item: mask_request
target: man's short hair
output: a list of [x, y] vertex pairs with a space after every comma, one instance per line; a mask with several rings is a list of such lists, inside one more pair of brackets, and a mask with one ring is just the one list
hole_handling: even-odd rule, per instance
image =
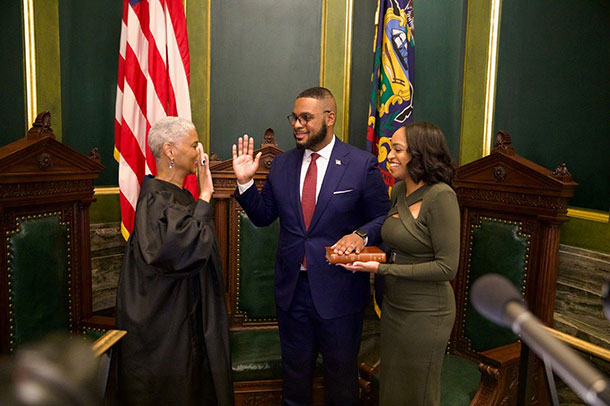
[[322, 87], [312, 87], [301, 92], [296, 98], [313, 98], [318, 100], [328, 98], [334, 99], [334, 97], [330, 90], [326, 88]]

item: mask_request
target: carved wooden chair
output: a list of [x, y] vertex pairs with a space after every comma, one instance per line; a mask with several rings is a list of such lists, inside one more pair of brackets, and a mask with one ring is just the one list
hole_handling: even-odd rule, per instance
[[115, 330], [109, 331], [109, 324], [92, 316], [91, 271], [89, 233], [89, 205], [93, 202], [94, 180], [103, 168], [97, 156], [85, 156], [56, 141], [50, 125], [50, 114], [43, 111], [25, 137], [0, 148], [0, 232], [4, 242], [0, 248], [0, 354], [11, 354], [21, 345], [38, 339], [54, 331], [74, 333], [98, 340], [93, 347], [103, 364], [107, 366], [108, 357], [103, 355], [123, 335]]
[[[236, 187], [236, 179], [233, 173], [231, 160], [210, 162], [214, 183], [214, 197], [216, 226], [226, 280], [230, 325], [230, 330], [235, 401], [235, 405], [281, 405], [282, 378], [281, 355], [274, 297], [274, 267], [279, 229], [279, 220], [268, 227], [261, 228], [254, 226], [236, 200], [231, 197]], [[257, 188], [262, 188], [274, 157], [282, 152], [275, 143], [272, 130], [268, 128], [261, 148], [254, 153], [262, 152], [261, 165], [254, 177]], [[324, 399], [322, 379], [317, 377], [314, 381], [313, 405], [322, 405]]]
[[[564, 166], [552, 172], [515, 154], [508, 133], [499, 132], [494, 150], [491, 155], [458, 168], [454, 183], [461, 211], [461, 237], [459, 270], [453, 284], [456, 300], [456, 319], [447, 349], [441, 377], [441, 402], [447, 406], [474, 405], [508, 405], [525, 404], [524, 399], [545, 401], [546, 391], [539, 364], [529, 351], [510, 330], [495, 325], [481, 316], [474, 310], [469, 293], [472, 285], [476, 279], [488, 273], [498, 273], [504, 275], [521, 291], [533, 312], [549, 325], [552, 321], [560, 224], [567, 219], [567, 199], [573, 195], [576, 186]], [[377, 404], [375, 386], [380, 366], [378, 362], [375, 366], [362, 365], [361, 369], [365, 401], [369, 404]]]

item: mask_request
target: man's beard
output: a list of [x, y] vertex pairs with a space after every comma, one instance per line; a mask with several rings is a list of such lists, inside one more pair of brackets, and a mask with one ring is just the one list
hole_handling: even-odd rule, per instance
[[327, 130], [327, 126], [324, 121], [322, 124], [321, 130], [309, 138], [305, 143], [301, 144], [297, 142], [295, 147], [298, 149], [311, 149], [317, 145], [323, 142], [326, 136]]

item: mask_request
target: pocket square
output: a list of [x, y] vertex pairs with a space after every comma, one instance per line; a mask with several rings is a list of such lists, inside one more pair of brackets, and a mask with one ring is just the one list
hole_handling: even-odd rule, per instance
[[346, 190], [342, 190], [334, 191], [333, 194], [342, 194], [351, 192], [355, 189], [348, 189]]

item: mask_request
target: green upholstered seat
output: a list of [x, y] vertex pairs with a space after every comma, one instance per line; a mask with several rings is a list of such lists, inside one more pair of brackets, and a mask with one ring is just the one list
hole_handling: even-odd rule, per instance
[[233, 379], [235, 381], [268, 380], [266, 379], [281, 379], [282, 375], [280, 342], [277, 329], [266, 329], [264, 330], [248, 330], [232, 332], [230, 338], [231, 344]]
[[444, 358], [443, 367], [441, 373], [441, 406], [468, 406], [476, 393], [481, 378], [477, 364], [462, 357], [450, 354], [446, 354]]
[[263, 322], [276, 321], [276, 307], [274, 299], [274, 277], [275, 261], [279, 232], [279, 221], [277, 220], [268, 227], [255, 227], [244, 212], [240, 211], [238, 221], [238, 249], [237, 274], [238, 288], [236, 312], [245, 316], [246, 321], [257, 322]]
[[8, 269], [10, 329], [10, 349], [12, 350], [22, 343], [36, 339], [54, 330], [66, 332], [72, 329], [72, 309], [70, 263], [71, 259], [70, 238], [70, 227], [60, 220], [59, 212], [18, 218], [16, 229], [8, 233], [7, 239], [8, 255]]
[[[234, 381], [244, 381], [282, 379], [281, 352], [278, 329], [262, 329], [260, 330], [245, 330], [232, 332], [230, 336], [232, 359], [232, 376]], [[323, 366], [321, 357], [317, 358], [315, 375], [322, 376]]]
[[[492, 273], [499, 274], [509, 279], [522, 294], [524, 293], [525, 280], [529, 261], [530, 235], [522, 231], [522, 223], [519, 222], [481, 216], [478, 222], [471, 224], [468, 269], [467, 289], [469, 293], [473, 283], [481, 276]], [[469, 340], [471, 351], [482, 352], [516, 342], [518, 338], [510, 329], [496, 325], [479, 314], [474, 308], [470, 299], [470, 295], [466, 295], [466, 302], [463, 335]]]

